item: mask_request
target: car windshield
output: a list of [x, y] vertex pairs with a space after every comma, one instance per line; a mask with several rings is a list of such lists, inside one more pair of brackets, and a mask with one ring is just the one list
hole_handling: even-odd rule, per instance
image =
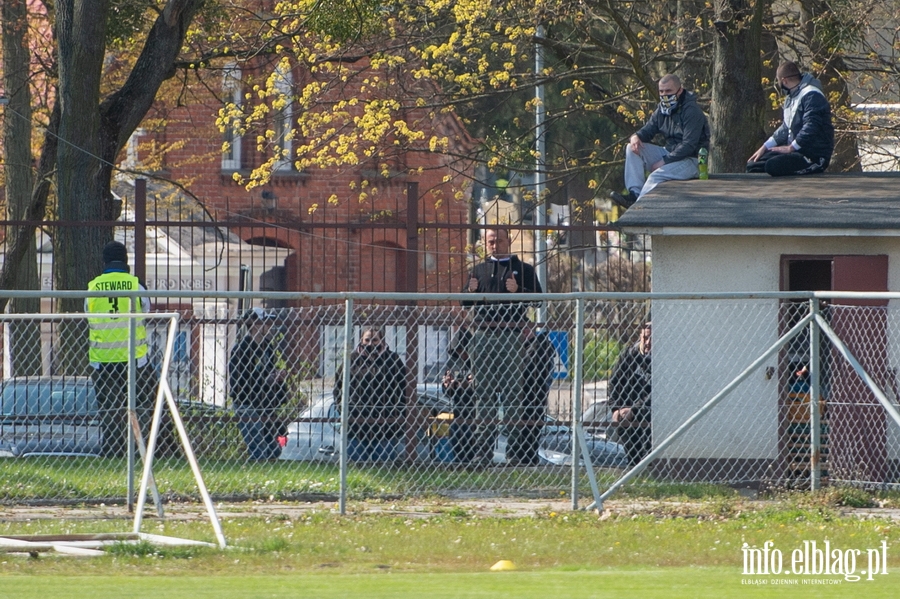
[[28, 416], [88, 414], [94, 406], [93, 398], [88, 396], [88, 387], [71, 381], [9, 381], [2, 387], [0, 414], [7, 416]]

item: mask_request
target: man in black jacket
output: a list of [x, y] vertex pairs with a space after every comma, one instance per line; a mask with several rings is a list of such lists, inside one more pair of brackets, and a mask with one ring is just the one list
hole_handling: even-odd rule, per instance
[[[407, 369], [400, 356], [388, 348], [382, 330], [375, 328], [366, 328], [362, 333], [359, 344], [350, 356], [350, 372], [348, 430], [348, 458], [353, 461], [394, 461], [398, 456], [401, 445], [406, 404], [407, 382]], [[343, 392], [343, 364], [336, 372], [333, 394], [336, 405], [340, 406]]]
[[556, 350], [546, 333], [541, 332], [530, 337], [525, 343], [525, 365], [520, 405], [518, 412], [518, 421], [508, 429], [509, 439], [506, 452], [508, 462], [521, 465], [540, 465], [540, 443], [547, 407]]
[[[626, 194], [612, 192], [609, 197], [623, 208], [629, 208], [638, 198], [647, 193], [664, 181], [693, 179], [699, 176], [698, 159], [700, 148], [709, 149], [710, 129], [707, 118], [698, 104], [694, 93], [684, 90], [678, 77], [670, 73], [661, 78], [658, 85], [660, 103], [647, 123], [631, 137], [626, 148], [625, 177]], [[650, 143], [658, 133], [665, 137], [665, 148]], [[645, 179], [645, 172], [651, 173]]]
[[830, 162], [834, 146], [834, 132], [830, 106], [822, 90], [820, 82], [808, 73], [803, 75], [795, 62], [784, 62], [778, 68], [776, 74], [778, 91], [786, 96], [783, 108], [783, 122], [767, 141], [748, 159], [747, 172], [764, 172], [772, 176], [806, 175], [824, 172]]
[[[495, 302], [463, 302], [463, 306], [472, 306], [473, 333], [469, 351], [476, 397], [475, 414], [477, 422], [475, 437], [475, 460], [490, 464], [498, 431], [496, 424], [502, 409], [504, 418], [518, 420], [517, 408], [521, 402], [524, 352], [523, 341], [530, 332], [526, 303], [511, 301]], [[534, 268], [510, 253], [510, 238], [506, 229], [490, 229], [485, 232], [485, 245], [489, 257], [471, 271], [464, 291], [472, 293], [541, 293], [542, 289]]]
[[620, 354], [609, 380], [608, 387], [609, 408], [613, 410], [612, 420], [617, 429], [618, 439], [623, 445], [628, 456], [630, 465], [634, 466], [651, 451], [651, 323], [648, 321], [642, 326], [638, 343], [628, 348]]
[[274, 341], [271, 336], [271, 325], [275, 316], [256, 306], [242, 315], [241, 322], [247, 332], [232, 349], [229, 361], [230, 393], [237, 418], [239, 429], [248, 449], [249, 460], [272, 460], [280, 457], [281, 451], [277, 438], [281, 431], [281, 425], [277, 417], [277, 410], [283, 403], [286, 397], [284, 382], [285, 372], [278, 367], [278, 358]]
[[461, 328], [452, 340], [448, 349], [447, 369], [442, 380], [442, 391], [452, 403], [453, 419], [450, 428], [450, 443], [456, 463], [468, 464], [472, 461], [474, 454], [474, 439], [473, 435], [476, 403], [471, 363], [468, 353], [472, 335], [466, 328]]

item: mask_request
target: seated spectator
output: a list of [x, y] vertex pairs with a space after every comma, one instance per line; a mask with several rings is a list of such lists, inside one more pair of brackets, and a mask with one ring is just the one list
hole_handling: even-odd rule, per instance
[[[401, 358], [387, 347], [380, 329], [368, 328], [362, 334], [359, 344], [350, 356], [349, 412], [348, 417], [348, 459], [355, 461], [390, 461], [396, 459], [401, 445], [406, 402], [407, 370]], [[333, 394], [336, 405], [341, 406], [343, 379], [343, 364], [337, 369]]]
[[746, 169], [750, 173], [764, 172], [772, 176], [803, 175], [821, 173], [828, 167], [834, 146], [834, 131], [830, 106], [819, 81], [808, 73], [803, 75], [795, 62], [785, 62], [779, 66], [776, 73], [777, 83], [776, 89], [785, 96], [783, 107], [783, 122], [767, 141], [749, 158]]
[[641, 327], [639, 341], [620, 354], [609, 380], [609, 407], [613, 410], [612, 419], [617, 431], [619, 441], [623, 445], [632, 467], [640, 461], [652, 450], [651, 427], [651, 322], [648, 321]]
[[[632, 205], [642, 196], [664, 181], [694, 179], [699, 177], [698, 160], [700, 148], [709, 148], [710, 130], [707, 118], [697, 102], [695, 93], [683, 89], [679, 78], [672, 73], [661, 77], [658, 86], [660, 101], [647, 123], [631, 137], [626, 147], [624, 176], [627, 193], [611, 192], [610, 196], [613, 202], [626, 209]], [[665, 148], [648, 142], [661, 133], [665, 138]], [[645, 172], [651, 173], [645, 178]]]

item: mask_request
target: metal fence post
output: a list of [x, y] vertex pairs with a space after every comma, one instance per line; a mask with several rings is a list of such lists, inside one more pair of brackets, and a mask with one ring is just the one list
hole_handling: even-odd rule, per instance
[[348, 298], [345, 302], [344, 341], [344, 348], [342, 375], [342, 387], [340, 427], [340, 447], [339, 466], [340, 470], [339, 511], [341, 515], [346, 515], [347, 483], [348, 448], [348, 420], [350, 385], [350, 376], [353, 327], [353, 298]]
[[[136, 318], [132, 317], [129, 320], [129, 329], [127, 375], [127, 404], [126, 419], [127, 457], [127, 495], [126, 504], [128, 513], [134, 513], [135, 475], [135, 435], [131, 425], [132, 420], [136, 415]], [[141, 300], [136, 296], [130, 296], [131, 312], [135, 313], [139, 312], [140, 308], [135, 309], [136, 303]]]
[[819, 398], [821, 394], [820, 389], [820, 329], [816, 319], [819, 314], [819, 300], [812, 297], [809, 301], [810, 313], [813, 318], [809, 323], [810, 339], [810, 383], [809, 387], [810, 401], [810, 487], [811, 491], [818, 491], [821, 485], [821, 452]]
[[[573, 396], [571, 436], [572, 442], [571, 454], [572, 460], [572, 478], [571, 482], [572, 506], [573, 511], [578, 509], [579, 456], [579, 444], [584, 442], [578, 435], [581, 430], [583, 378], [583, 361], [585, 305], [583, 298], [577, 298], [576, 303], [576, 313], [574, 359]], [[588, 463], [585, 467], [591, 467]]]
[[143, 178], [135, 178], [135, 184], [134, 207], [134, 241], [133, 274], [141, 281], [146, 283], [147, 277], [146, 277], [147, 203], [147, 180]]
[[796, 324], [761, 355], [748, 366], [736, 377], [670, 434], [657, 445], [636, 465], [614, 483], [600, 496], [600, 500], [589, 505], [587, 509], [603, 510], [603, 504], [611, 495], [638, 475], [673, 443], [734, 390], [744, 380], [752, 373], [761, 366], [808, 325], [813, 315], [807, 315]]

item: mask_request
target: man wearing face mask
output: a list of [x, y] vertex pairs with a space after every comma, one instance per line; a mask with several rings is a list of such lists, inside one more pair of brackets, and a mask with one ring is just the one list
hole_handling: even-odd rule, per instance
[[[641, 197], [663, 182], [669, 180], [685, 180], [699, 178], [698, 157], [701, 148], [709, 148], [710, 130], [707, 118], [697, 103], [695, 93], [684, 90], [677, 75], [669, 74], [661, 78], [658, 85], [660, 103], [647, 123], [631, 137], [626, 148], [625, 173], [625, 183], [627, 194], [613, 192], [609, 195], [615, 203], [627, 209]], [[649, 143], [658, 134], [665, 136], [665, 148]], [[645, 179], [645, 171], [650, 173]]]
[[783, 108], [783, 122], [767, 141], [749, 158], [746, 170], [753, 173], [767, 173], [772, 176], [785, 176], [823, 173], [829, 164], [834, 146], [834, 132], [830, 106], [822, 90], [820, 82], [808, 73], [803, 75], [795, 62], [783, 62], [776, 71], [776, 90], [785, 97]]

